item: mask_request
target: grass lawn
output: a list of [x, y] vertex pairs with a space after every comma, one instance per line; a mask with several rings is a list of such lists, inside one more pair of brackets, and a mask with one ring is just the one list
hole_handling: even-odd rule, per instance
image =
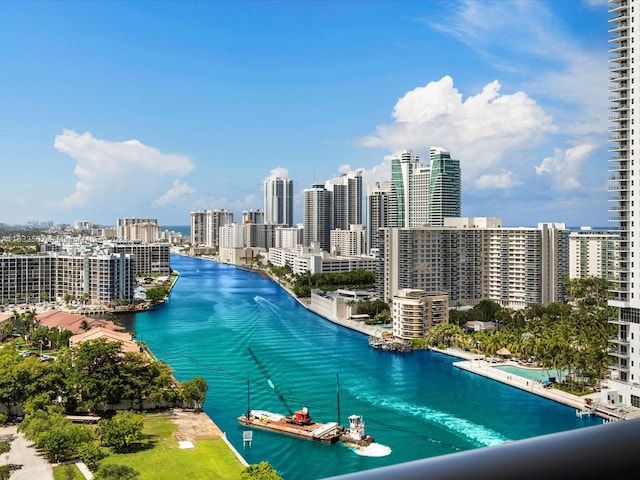
[[179, 449], [178, 443], [172, 434], [176, 427], [168, 415], [145, 415], [144, 439], [142, 447], [131, 453], [113, 453], [100, 462], [106, 464], [110, 463], [127, 465], [140, 472], [139, 480], [163, 480], [186, 479], [201, 480], [220, 479], [238, 479], [244, 467], [222, 439], [202, 440], [194, 441], [195, 449]]
[[[57, 466], [53, 467], [54, 480], [85, 480], [85, 478], [78, 468], [72, 464], [65, 465]], [[70, 472], [74, 472], [72, 477]]]

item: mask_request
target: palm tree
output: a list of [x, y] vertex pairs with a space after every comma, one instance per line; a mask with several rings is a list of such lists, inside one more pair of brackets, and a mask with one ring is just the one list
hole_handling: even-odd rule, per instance
[[7, 320], [1, 323], [0, 324], [0, 342], [2, 342], [8, 337], [14, 334], [16, 330], [15, 326], [9, 321]]

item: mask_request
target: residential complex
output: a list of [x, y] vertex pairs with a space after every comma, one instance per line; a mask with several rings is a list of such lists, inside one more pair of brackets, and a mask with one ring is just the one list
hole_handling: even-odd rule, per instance
[[[610, 64], [609, 68], [610, 88], [610, 123], [609, 169], [612, 173], [609, 187], [611, 220], [617, 228], [619, 239], [610, 279], [612, 284], [610, 305], [618, 308], [618, 316], [610, 321], [617, 327], [617, 334], [611, 345], [611, 377], [609, 381], [609, 402], [616, 404], [627, 404], [640, 407], [640, 259], [635, 258], [635, 244], [640, 242], [640, 198], [636, 199], [634, 183], [640, 179], [640, 151], [637, 155], [638, 145], [634, 145], [635, 127], [640, 125], [640, 91], [636, 94], [634, 88], [640, 86], [640, 71], [637, 64], [633, 66], [635, 58], [640, 58], [634, 51], [634, 44], [640, 46], [640, 5], [637, 0], [611, 0], [610, 16]], [[639, 9], [634, 11], [636, 5]]]
[[293, 226], [293, 181], [287, 178], [279, 177], [272, 177], [264, 181], [264, 222], [270, 224], [283, 224], [290, 227]]
[[348, 230], [350, 225], [358, 224], [362, 224], [362, 179], [361, 172], [344, 174], [340, 177], [329, 180], [325, 183], [325, 188], [331, 193], [332, 211], [333, 214], [332, 219], [331, 228], [335, 229]]
[[330, 232], [332, 228], [333, 211], [332, 208], [332, 193], [320, 184], [316, 184], [309, 188], [304, 190], [303, 195], [304, 200], [303, 213], [303, 245], [309, 247], [313, 243], [318, 243], [322, 250], [329, 251], [330, 237]]
[[199, 245], [207, 247], [216, 247], [219, 243], [219, 228], [226, 225], [232, 224], [234, 216], [233, 212], [223, 209], [209, 210], [191, 212], [191, 241], [193, 245]]
[[425, 165], [420, 162], [419, 157], [409, 150], [403, 152], [391, 161], [392, 173], [391, 181], [392, 191], [389, 203], [389, 216], [386, 223], [390, 226], [400, 228], [426, 226], [443, 226], [444, 218], [451, 217], [459, 217], [461, 213], [461, 175], [459, 161], [451, 158], [450, 153], [440, 147], [430, 147], [430, 165]]
[[403, 289], [420, 289], [429, 294], [448, 294], [451, 304], [473, 305], [484, 299], [493, 300], [504, 306], [522, 308], [532, 304], [546, 304], [564, 300], [564, 277], [568, 271], [568, 232], [563, 224], [539, 224], [537, 228], [505, 228], [501, 226], [501, 220], [496, 218], [461, 218], [446, 219], [443, 227], [385, 228], [379, 231], [379, 260], [377, 276], [377, 294], [382, 300], [391, 301]]
[[91, 304], [109, 304], [120, 300], [133, 301], [135, 256], [129, 254], [101, 253], [89, 255], [75, 255], [62, 252], [54, 252], [40, 255], [10, 255], [0, 256], [0, 297], [3, 303], [23, 303], [56, 300], [62, 301], [67, 295], [79, 300], [84, 299]]
[[331, 255], [327, 252], [320, 249], [318, 244], [314, 243], [311, 247], [306, 247], [301, 245], [296, 248], [271, 248], [268, 252], [268, 261], [276, 266], [283, 267], [287, 264], [291, 266], [294, 274], [303, 274], [308, 271], [312, 274], [319, 273], [331, 273], [344, 272], [362, 269], [370, 271], [376, 271], [377, 265], [377, 261], [374, 257], [362, 255], [358, 256]]
[[391, 210], [392, 184], [390, 180], [383, 182], [376, 182], [373, 187], [368, 187], [367, 192], [367, 247], [370, 254], [373, 249], [377, 248], [377, 234], [379, 229], [391, 226]]
[[357, 224], [351, 224], [347, 230], [335, 229], [330, 231], [330, 252], [335, 255], [358, 256], [367, 255], [366, 240], [366, 229], [364, 226]]
[[140, 275], [152, 275], [167, 276], [171, 274], [170, 259], [170, 248], [168, 243], [145, 244], [140, 242], [111, 241], [100, 237], [84, 237], [47, 236], [39, 239], [41, 253], [30, 255], [0, 255], [0, 302], [5, 303], [30, 303], [55, 300], [62, 300], [67, 296], [93, 304], [110, 304], [117, 301], [132, 301], [134, 296], [135, 278]]
[[617, 247], [617, 234], [607, 230], [595, 230], [588, 227], [583, 227], [579, 230], [573, 231], [569, 234], [569, 278], [573, 279], [591, 277], [608, 278], [612, 269]]
[[265, 215], [263, 211], [259, 210], [255, 210], [251, 209], [252, 210], [246, 210], [242, 212], [242, 224], [261, 224], [265, 223]]
[[417, 289], [400, 289], [397, 295], [393, 297], [392, 302], [393, 332], [394, 337], [405, 340], [423, 337], [428, 330], [436, 325], [448, 323], [448, 317], [449, 307], [447, 295], [428, 295], [425, 291]]
[[116, 238], [119, 240], [123, 240], [130, 241], [135, 240], [142, 241], [146, 243], [158, 242], [161, 236], [162, 229], [158, 224], [158, 220], [149, 218], [145, 219], [137, 218], [118, 218], [116, 222]]

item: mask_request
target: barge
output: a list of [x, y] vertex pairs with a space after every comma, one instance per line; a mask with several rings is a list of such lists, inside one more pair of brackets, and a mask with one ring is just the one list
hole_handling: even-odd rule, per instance
[[342, 429], [337, 422], [321, 423], [311, 420], [308, 410], [305, 406], [304, 408], [295, 412], [292, 417], [261, 410], [251, 410], [246, 414], [239, 417], [238, 420], [241, 424], [298, 437], [314, 441], [331, 444], [335, 443], [340, 440]]
[[339, 441], [351, 446], [367, 446], [374, 442], [374, 438], [365, 434], [364, 423], [359, 415], [349, 416], [350, 428], [341, 427], [337, 422], [322, 423], [313, 421], [310, 417], [308, 409], [305, 407], [295, 412], [292, 416], [287, 416], [262, 410], [252, 410], [238, 418], [239, 424], [294, 436], [305, 439], [329, 444], [333, 444]]

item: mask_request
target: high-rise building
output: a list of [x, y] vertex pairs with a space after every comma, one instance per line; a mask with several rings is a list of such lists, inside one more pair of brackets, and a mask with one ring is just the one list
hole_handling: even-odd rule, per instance
[[439, 147], [432, 147], [430, 150], [430, 168], [427, 205], [427, 224], [430, 226], [443, 226], [443, 218], [454, 217], [460, 217], [461, 213], [461, 173], [459, 160], [452, 159], [450, 153]]
[[[640, 3], [635, 0], [610, 0], [610, 61], [609, 70], [611, 102], [609, 109], [611, 122], [609, 129], [611, 133], [609, 149], [610, 193], [610, 220], [617, 226], [618, 244], [610, 279], [612, 283], [610, 305], [618, 308], [618, 316], [611, 321], [617, 328], [617, 334], [611, 344], [611, 373], [609, 381], [608, 402], [615, 404], [625, 403], [640, 408], [640, 259], [633, 256], [639, 250], [634, 246], [640, 242], [640, 198], [634, 198], [638, 187], [633, 185], [640, 180], [640, 156], [639, 145], [633, 145], [634, 129], [640, 127], [640, 91], [635, 92], [640, 85], [640, 70], [634, 62], [640, 55], [634, 52], [634, 46], [640, 46]], [[634, 11], [636, 5], [639, 9]]]
[[330, 232], [333, 227], [332, 222], [333, 218], [332, 205], [332, 193], [320, 184], [315, 184], [310, 188], [304, 190], [303, 195], [303, 245], [307, 247], [314, 243], [319, 243], [321, 250], [329, 251], [330, 245]]
[[293, 226], [293, 181], [287, 178], [279, 177], [269, 178], [264, 181], [264, 222], [268, 224], [283, 224], [290, 227]]
[[593, 229], [590, 227], [582, 227], [580, 230], [572, 231], [569, 236], [569, 250], [570, 254], [569, 263], [569, 278], [571, 279], [591, 277], [608, 278], [612, 267], [617, 245], [617, 234], [607, 230]]
[[209, 247], [214, 247], [219, 245], [219, 227], [231, 224], [235, 221], [233, 212], [223, 209], [212, 210], [191, 212], [191, 240], [193, 245], [201, 245]]
[[447, 293], [451, 304], [473, 305], [484, 299], [493, 300], [506, 307], [521, 308], [534, 304], [546, 305], [564, 300], [564, 278], [568, 271], [568, 233], [564, 224], [540, 223], [537, 228], [502, 228], [500, 219], [486, 218], [447, 218], [443, 227], [386, 228], [380, 229], [379, 260], [376, 283], [377, 295], [388, 302], [403, 288], [423, 290], [429, 294]]
[[392, 159], [392, 176], [391, 180], [392, 192], [388, 224], [397, 228], [428, 226], [442, 226], [446, 217], [459, 217], [461, 213], [461, 175], [459, 161], [451, 158], [450, 153], [440, 147], [431, 147], [430, 152], [430, 165], [421, 164], [418, 157], [408, 150], [401, 153], [399, 157]]
[[390, 213], [390, 204], [392, 192], [392, 185], [390, 180], [383, 182], [378, 182], [372, 187], [368, 187], [367, 192], [367, 220], [368, 224], [367, 231], [367, 247], [371, 252], [371, 249], [377, 248], [377, 241], [378, 229], [391, 226]]
[[401, 153], [399, 157], [393, 158], [391, 163], [392, 175], [391, 179], [393, 192], [393, 198], [392, 203], [393, 213], [390, 218], [391, 222], [389, 226], [402, 228], [411, 226], [409, 220], [410, 215], [412, 184], [414, 171], [420, 164], [418, 156], [414, 155], [409, 149]]
[[366, 241], [366, 230], [362, 225], [352, 224], [348, 230], [336, 229], [330, 231], [330, 244], [331, 246], [330, 253], [334, 255], [351, 256], [361, 256], [367, 254]]
[[246, 210], [242, 212], [242, 224], [264, 224], [264, 212], [260, 210], [256, 210], [250, 209], [252, 210]]
[[75, 299], [95, 304], [110, 304], [120, 300], [133, 301], [135, 278], [134, 270], [135, 264], [135, 255], [109, 253], [104, 251], [100, 253], [84, 254], [74, 254], [62, 252], [50, 252], [46, 254], [30, 255], [8, 255], [0, 256], [0, 298], [3, 303], [30, 303], [56, 299], [62, 302], [68, 294]]
[[149, 243], [155, 242], [159, 240], [161, 231], [162, 229], [158, 225], [157, 219], [147, 218], [137, 218], [118, 218], [116, 224], [116, 237], [120, 240], [140, 240]]
[[340, 177], [329, 180], [325, 183], [325, 188], [332, 192], [333, 214], [333, 228], [337, 229], [348, 230], [350, 225], [357, 224], [362, 224], [362, 179], [361, 172], [342, 174]]

